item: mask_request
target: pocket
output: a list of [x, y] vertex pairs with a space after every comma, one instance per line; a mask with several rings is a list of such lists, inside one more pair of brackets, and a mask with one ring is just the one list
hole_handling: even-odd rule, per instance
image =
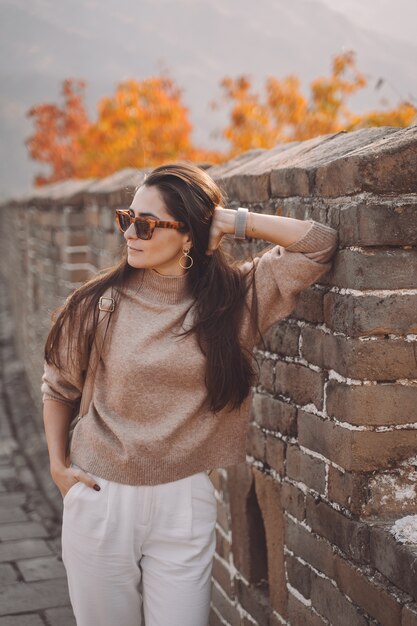
[[87, 471], [89, 476], [95, 480], [101, 487], [100, 491], [97, 491], [80, 481], [70, 488], [64, 499], [64, 505], [63, 528], [67, 538], [71, 535], [88, 537], [97, 541], [101, 541], [105, 536], [110, 522], [108, 506], [110, 482]]
[[77, 481], [71, 486], [64, 496], [62, 501], [64, 505], [67, 505], [69, 500], [71, 499], [73, 495], [77, 490], [77, 486], [84, 484], [80, 481]]
[[192, 533], [193, 537], [197, 537], [201, 534], [206, 536], [208, 529], [211, 533], [215, 526], [217, 518], [217, 500], [215, 494], [215, 488], [206, 471], [195, 473], [192, 477], [191, 484], [192, 516]]
[[197, 499], [203, 499], [213, 504], [216, 504], [215, 489], [213, 484], [206, 471], [202, 471], [192, 476], [192, 492], [196, 494]]

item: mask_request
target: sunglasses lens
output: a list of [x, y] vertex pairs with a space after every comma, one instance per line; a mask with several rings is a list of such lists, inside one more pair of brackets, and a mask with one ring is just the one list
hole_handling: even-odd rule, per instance
[[[135, 222], [135, 230], [137, 238], [146, 239], [150, 239], [152, 236], [152, 230], [151, 226], [148, 221], [144, 220], [139, 220]], [[126, 232], [131, 225], [131, 221], [130, 216], [126, 214], [121, 211], [116, 212], [117, 221], [119, 228], [122, 232]]]
[[124, 232], [128, 229], [130, 225], [130, 221], [129, 217], [121, 213], [117, 213], [117, 218], [119, 226], [121, 231]]
[[143, 239], [149, 239], [151, 235], [151, 231], [150, 224], [146, 221], [139, 221], [135, 223], [136, 233], [137, 237]]

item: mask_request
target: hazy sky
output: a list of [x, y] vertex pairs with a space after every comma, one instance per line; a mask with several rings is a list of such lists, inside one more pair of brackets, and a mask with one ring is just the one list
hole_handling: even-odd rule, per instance
[[[225, 76], [250, 75], [256, 88], [260, 90], [267, 75], [281, 77], [293, 73], [299, 76], [304, 90], [313, 78], [329, 74], [331, 57], [347, 48], [356, 50], [358, 67], [368, 77], [368, 86], [351, 100], [351, 108], [359, 112], [380, 106], [384, 98], [393, 106], [401, 99], [417, 98], [417, 42], [414, 32], [417, 21], [417, 0], [290, 0], [153, 0], [0, 0], [0, 162], [0, 198], [17, 194], [30, 187], [34, 172], [48, 171], [28, 159], [24, 141], [34, 130], [25, 114], [30, 106], [44, 102], [58, 102], [62, 80], [69, 77], [86, 79], [86, 99], [90, 114], [94, 117], [96, 104], [101, 97], [113, 93], [117, 83], [127, 78], [143, 79], [166, 68], [183, 91], [183, 101], [189, 109], [195, 143], [210, 148], [226, 148], [219, 131], [227, 124], [228, 110], [211, 111], [209, 103], [220, 96], [219, 80]], [[382, 89], [374, 88], [380, 78], [384, 78]]]
[[[339, 11], [357, 24], [365, 27], [411, 43], [417, 44], [416, 26], [417, 22], [417, 0], [320, 0], [334, 10]], [[319, 0], [312, 0], [311, 1], [316, 2]]]

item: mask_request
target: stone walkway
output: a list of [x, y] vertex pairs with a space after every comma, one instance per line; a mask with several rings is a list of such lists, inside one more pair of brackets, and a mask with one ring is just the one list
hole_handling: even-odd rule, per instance
[[21, 432], [17, 432], [13, 412], [24, 405], [30, 410], [30, 401], [24, 381], [23, 369], [17, 360], [13, 342], [13, 327], [8, 308], [4, 284], [0, 284], [0, 511], [0, 626], [75, 626], [75, 620], [70, 606], [65, 569], [60, 558], [60, 533], [61, 523], [31, 468], [30, 453], [23, 446]]

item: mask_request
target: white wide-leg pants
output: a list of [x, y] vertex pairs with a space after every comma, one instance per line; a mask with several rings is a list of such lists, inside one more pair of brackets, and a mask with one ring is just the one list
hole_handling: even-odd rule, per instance
[[207, 472], [200, 472], [179, 480], [153, 486], [133, 486], [106, 480], [89, 472], [102, 489], [98, 492], [79, 481], [69, 489], [63, 500], [62, 557], [66, 569], [70, 598], [78, 626], [207, 626], [210, 606], [212, 561], [215, 550], [216, 501], [214, 487]]

